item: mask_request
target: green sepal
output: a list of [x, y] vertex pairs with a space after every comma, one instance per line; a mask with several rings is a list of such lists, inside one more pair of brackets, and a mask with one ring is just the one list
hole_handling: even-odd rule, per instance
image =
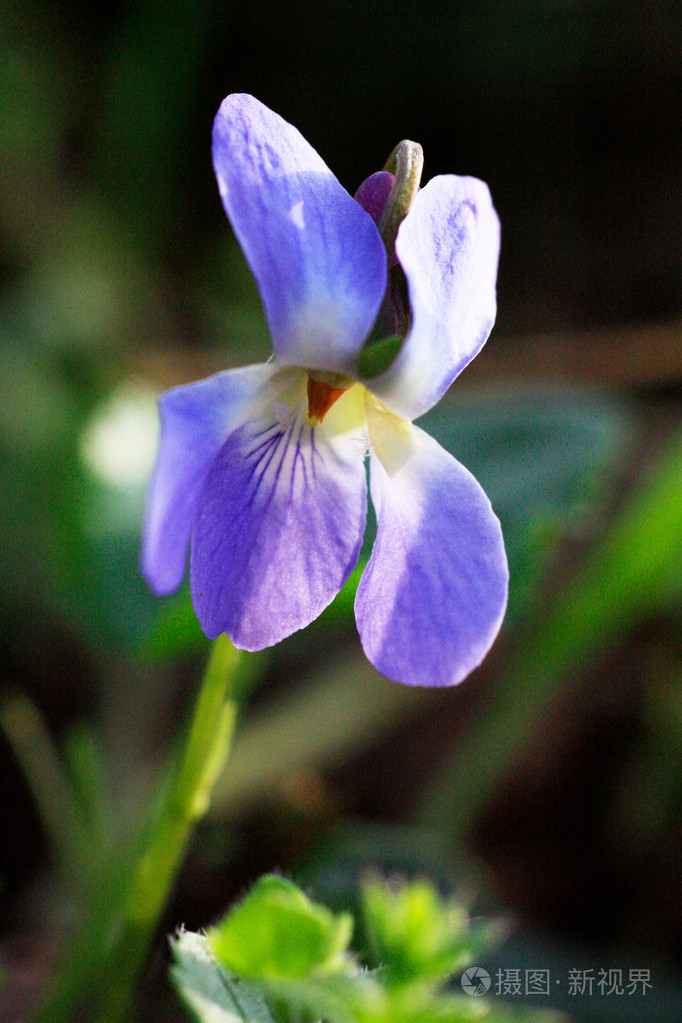
[[312, 903], [302, 891], [286, 879], [272, 875], [267, 875], [259, 880], [243, 901], [236, 905], [219, 924], [208, 932], [209, 944], [219, 962], [233, 972], [245, 977], [293, 979], [306, 977], [313, 973], [321, 974], [342, 971], [352, 932], [352, 917], [344, 912], [337, 916], [323, 906]]

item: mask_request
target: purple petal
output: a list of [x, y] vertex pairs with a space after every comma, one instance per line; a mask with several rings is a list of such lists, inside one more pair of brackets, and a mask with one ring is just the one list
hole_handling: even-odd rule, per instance
[[224, 207], [257, 282], [266, 312], [278, 361], [313, 369], [347, 371], [375, 320], [386, 287], [386, 258], [383, 244], [371, 217], [351, 198], [318, 155], [295, 128], [249, 95], [230, 95], [224, 100], [216, 117], [213, 132], [213, 162]]
[[149, 489], [143, 533], [141, 565], [143, 573], [153, 591], [159, 595], [171, 593], [178, 588], [184, 576], [191, 529], [195, 520], [202, 490], [214, 460], [229, 434], [239, 423], [246, 409], [276, 373], [274, 366], [252, 366], [241, 369], [223, 372], [202, 381], [170, 390], [160, 397], [161, 433], [159, 453]]
[[368, 383], [371, 390], [400, 415], [415, 419], [436, 404], [453, 381], [483, 346], [492, 328], [496, 313], [496, 281], [500, 239], [499, 222], [486, 184], [474, 178], [442, 176], [433, 179], [418, 193], [408, 215], [400, 226], [396, 243], [396, 253], [407, 279], [412, 323], [410, 331], [397, 358], [386, 372]]
[[410, 685], [447, 686], [460, 682], [483, 660], [501, 625], [507, 601], [508, 571], [500, 525], [483, 490], [471, 474], [422, 430], [405, 423], [409, 432], [402, 459], [385, 458], [381, 443], [376, 445], [385, 465], [373, 453], [371, 460], [371, 490], [378, 517], [378, 530], [373, 552], [358, 589], [355, 606], [357, 623], [365, 653], [378, 670], [391, 679]]
[[193, 536], [190, 563], [193, 604], [203, 630], [211, 639], [225, 631], [238, 647], [254, 651], [274, 644], [316, 618], [341, 588], [357, 562], [366, 520], [366, 484], [362, 449], [352, 433], [330, 440], [322, 427], [309, 428], [303, 415], [291, 415], [287, 425], [274, 415], [253, 420], [231, 435], [216, 459], [203, 492], [198, 520]]
[[354, 198], [370, 215], [377, 226], [380, 220], [394, 181], [394, 174], [380, 170], [364, 180], [355, 193]]

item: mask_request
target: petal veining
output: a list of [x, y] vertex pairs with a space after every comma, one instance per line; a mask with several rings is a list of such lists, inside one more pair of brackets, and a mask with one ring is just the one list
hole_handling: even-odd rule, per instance
[[413, 685], [444, 686], [459, 683], [484, 659], [501, 625], [507, 601], [508, 572], [500, 525], [482, 488], [467, 470], [419, 428], [403, 421], [410, 438], [400, 437], [394, 445], [388, 438], [392, 427], [390, 418], [377, 422], [376, 414], [368, 416], [371, 444], [378, 437], [370, 464], [372, 501], [377, 509], [378, 527], [373, 553], [359, 585], [356, 600], [356, 618], [365, 654], [378, 670], [393, 680]]
[[447, 175], [434, 178], [418, 193], [397, 234], [396, 253], [408, 283], [411, 327], [398, 356], [387, 371], [367, 384], [386, 404], [402, 415], [415, 419], [436, 404], [456, 377], [482, 348], [492, 328], [496, 313], [496, 281], [500, 239], [499, 221], [486, 184], [474, 178]]
[[190, 534], [196, 515], [202, 490], [215, 458], [230, 432], [235, 428], [252, 404], [258, 400], [278, 372], [274, 365], [256, 365], [223, 372], [195, 383], [171, 389], [160, 397], [161, 435], [158, 456], [148, 493], [143, 534], [141, 565], [143, 573], [153, 591], [159, 595], [171, 593], [179, 587], [185, 573]]
[[240, 427], [227, 440], [216, 459], [203, 492], [199, 514], [193, 536], [190, 562], [193, 603], [200, 623], [210, 639], [226, 631], [236, 645], [252, 651], [272, 645], [311, 622], [330, 603], [357, 563], [366, 520], [366, 488], [362, 443], [357, 430], [335, 435], [307, 424], [303, 410], [285, 420], [263, 414]]
[[213, 160], [223, 205], [260, 289], [278, 361], [320, 370], [347, 371], [372, 326], [382, 300], [386, 284], [386, 254], [372, 217], [349, 195], [316, 152], [295, 128], [248, 94], [227, 96], [217, 113], [213, 131]]

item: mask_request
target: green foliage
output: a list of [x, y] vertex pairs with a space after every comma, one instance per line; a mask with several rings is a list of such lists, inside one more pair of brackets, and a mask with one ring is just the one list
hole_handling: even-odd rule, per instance
[[64, 866], [82, 882], [83, 927], [75, 932], [64, 961], [34, 1019], [35, 1023], [51, 1023], [76, 1017], [79, 1008], [90, 1002], [96, 1023], [118, 1023], [126, 1014], [153, 934], [184, 855], [193, 826], [208, 808], [211, 790], [228, 754], [237, 709], [234, 688], [240, 654], [224, 634], [214, 641], [184, 741], [159, 788], [158, 799], [147, 808], [132, 836], [111, 833], [106, 825], [110, 821], [96, 743], [87, 731], [73, 731], [67, 749], [69, 772], [65, 771], [37, 712], [29, 702], [16, 699], [0, 706], [0, 722], [26, 769]]
[[248, 977], [279, 978], [298, 978], [318, 972], [338, 972], [344, 960], [352, 932], [352, 919], [347, 913], [337, 917], [323, 907], [312, 903], [300, 889], [282, 877], [264, 876], [241, 903], [236, 906], [220, 924], [208, 933], [209, 944], [220, 961], [235, 973]]
[[182, 930], [172, 942], [175, 963], [171, 968], [171, 976], [183, 1002], [199, 1023], [275, 1023], [259, 986], [237, 980], [224, 969], [219, 967], [206, 938], [198, 934]]
[[[132, 795], [150, 768], [144, 743], [134, 750], [132, 775], [116, 776], [107, 760], [115, 748], [123, 762], [130, 739], [114, 709], [128, 689], [151, 690], [147, 740], [160, 749], [167, 667], [121, 663], [139, 654], [162, 662], [206, 649], [187, 590], [163, 602], [150, 595], [137, 570], [146, 473], [111, 477], [97, 439], [107, 434], [133, 470], [155, 427], [117, 432], [132, 411], [147, 415], [156, 390], [218, 368], [266, 359], [270, 344], [257, 289], [224, 219], [210, 166], [210, 123], [235, 52], [251, 67], [253, 91], [302, 127], [301, 111], [323, 154], [350, 188], [369, 172], [368, 155], [382, 157], [416, 111], [432, 170], [488, 167], [515, 256], [502, 269], [501, 333], [529, 325], [624, 320], [679, 308], [671, 231], [648, 230], [671, 189], [647, 188], [627, 246], [619, 253], [606, 240], [621, 239], [622, 202], [602, 203], [604, 193], [647, 179], [664, 149], [667, 155], [656, 182], [675, 181], [675, 152], [660, 122], [625, 102], [627, 138], [645, 125], [641, 162], [614, 160], [608, 131], [600, 155], [564, 130], [571, 97], [606, 123], [650, 56], [646, 95], [677, 116], [672, 74], [679, 62], [674, 5], [655, 1], [650, 18], [624, 29], [618, 4], [550, 5], [464, 5], [450, 18], [439, 8], [362, 9], [362, 26], [353, 16], [332, 40], [323, 4], [260, 9], [196, 2], [68, 5], [8, 0], [0, 38], [0, 373], [4, 384], [0, 418], [3, 638], [7, 684], [31, 695], [2, 701], [0, 723], [28, 783], [56, 864], [89, 919], [54, 990], [52, 1021], [70, 1020], [112, 971], [112, 944], [135, 863], [136, 842], [152, 825]], [[419, 813], [431, 836], [462, 835], [533, 736], [555, 698], [664, 599], [673, 622], [669, 652], [647, 650], [642, 749], [624, 763], [613, 814], [621, 844], [608, 852], [645, 856], [647, 886], [656, 885], [655, 857], [673, 838], [680, 792], [680, 715], [676, 632], [680, 591], [669, 588], [680, 541], [680, 450], [618, 520], [604, 519], [604, 486], [614, 468], [636, 477], [637, 462], [622, 463], [631, 430], [628, 405], [602, 390], [547, 385], [470, 387], [466, 375], [424, 425], [482, 481], [503, 521], [512, 574], [509, 625], [524, 625], [531, 639], [504, 672]], [[326, 656], [350, 622], [361, 566], [319, 621], [276, 654], [275, 669], [287, 680], [272, 714], [245, 722], [218, 808], [222, 813], [268, 791], [300, 765], [329, 767], [358, 755], [430, 701], [461, 696], [410, 692], [388, 685], [343, 648], [335, 662]], [[458, 907], [440, 916], [436, 893], [416, 887], [380, 895], [370, 911], [381, 976], [352, 972], [289, 982], [288, 995], [273, 993], [277, 1008], [331, 1004], [330, 1018], [405, 1019], [485, 1016], [481, 999], [439, 1000], [429, 1011], [410, 1004], [413, 976], [431, 978], [456, 959]], [[178, 941], [191, 964], [205, 956], [196, 992], [213, 1020], [273, 1020], [262, 991], [218, 968], [205, 940], [187, 934]], [[560, 539], [593, 537], [596, 552], [550, 611], [539, 601]], [[677, 380], [672, 331], [667, 370], [661, 346], [641, 347], [651, 381]], [[400, 344], [388, 337], [364, 349], [361, 367], [367, 377], [385, 370]], [[390, 54], [409, 54], [410, 75], [386, 75], [375, 53], [378, 32]], [[235, 671], [235, 692], [242, 698], [268, 665], [264, 654]], [[377, 836], [371, 833], [361, 863], [382, 861]], [[63, 723], [95, 714], [100, 734]], [[463, 162], [451, 164], [453, 137], [441, 125], [454, 123]], [[339, 59], [355, 89], [338, 89]], [[18, 820], [9, 815], [9, 865]], [[583, 229], [596, 209], [604, 231]], [[606, 98], [606, 107], [584, 101], [590, 90]], [[593, 168], [611, 175], [594, 190]], [[638, 383], [637, 367], [616, 378]], [[420, 832], [413, 842], [422, 855], [428, 847]], [[261, 61], [250, 59], [251, 33]], [[201, 995], [211, 975], [218, 987]]]
[[421, 981], [442, 980], [469, 965], [477, 948], [483, 955], [499, 936], [499, 929], [491, 926], [479, 931], [470, 929], [467, 910], [457, 902], [443, 903], [433, 886], [425, 881], [416, 881], [408, 885], [386, 886], [377, 880], [364, 885], [363, 896], [364, 916], [370, 944], [377, 963], [381, 964], [387, 985], [398, 987]]
[[553, 563], [559, 539], [587, 536], [600, 526], [609, 483], [633, 440], [634, 422], [628, 403], [605, 392], [589, 387], [518, 384], [501, 387], [483, 387], [454, 392], [419, 423], [478, 478], [487, 492], [503, 526], [510, 567], [510, 603], [505, 627], [523, 622], [535, 609], [535, 601]]
[[379, 960], [377, 969], [370, 971], [350, 953], [351, 919], [345, 912], [337, 916], [310, 900], [294, 884], [279, 877], [265, 876], [207, 937], [182, 931], [171, 943], [175, 963], [170, 973], [181, 998], [199, 1023], [283, 1023], [323, 1019], [329, 1023], [462, 1023], [483, 1018], [498, 1021], [551, 1019], [533, 1012], [513, 1013], [487, 999], [445, 989], [445, 983], [492, 947], [500, 933], [496, 927], [473, 928], [465, 909], [458, 902], [443, 901], [427, 881], [387, 886], [377, 880], [367, 884], [364, 891], [365, 925]]

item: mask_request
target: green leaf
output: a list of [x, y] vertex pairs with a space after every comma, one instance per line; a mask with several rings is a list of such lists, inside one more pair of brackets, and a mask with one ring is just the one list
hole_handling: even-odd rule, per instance
[[348, 914], [335, 915], [325, 908], [310, 901], [305, 894], [292, 883], [281, 877], [267, 875], [259, 880], [245, 899], [234, 908], [219, 925], [208, 932], [208, 939], [211, 947], [220, 962], [234, 972], [247, 977], [296, 979], [315, 973], [343, 972], [347, 961], [345, 957], [352, 933], [352, 917]]
[[477, 386], [451, 393], [419, 423], [474, 474], [483, 486], [501, 520], [510, 566], [510, 604], [505, 625], [522, 623], [532, 611], [532, 605], [553, 563], [557, 542], [564, 536], [583, 536], [598, 528], [610, 478], [632, 442], [634, 428], [631, 410], [625, 401], [591, 387], [529, 385]]
[[171, 940], [171, 948], [175, 963], [170, 970], [171, 977], [181, 999], [199, 1023], [275, 1023], [262, 993], [256, 988], [246, 982], [236, 980], [215, 959], [205, 936], [189, 932], [182, 932]]
[[468, 912], [460, 902], [442, 900], [431, 882], [418, 880], [407, 884], [386, 884], [379, 881], [370, 881], [363, 887], [363, 907], [368, 937], [378, 963], [382, 964], [389, 985], [401, 986], [430, 980], [440, 981], [465, 968], [478, 955], [487, 953], [501, 936], [500, 928], [492, 924], [475, 932], [470, 925]]
[[474, 387], [453, 391], [421, 420], [420, 424], [479, 477], [495, 506], [501, 505], [523, 520], [540, 510], [566, 515], [577, 500], [593, 493], [603, 471], [619, 461], [632, 438], [633, 428], [631, 412], [627, 403], [611, 394], [583, 386], [519, 384]]
[[[516, 1013], [485, 999], [473, 999], [462, 994], [458, 984], [446, 990], [443, 983], [468, 964], [486, 954], [499, 935], [499, 928], [489, 925], [473, 930], [466, 911], [459, 903], [442, 900], [429, 882], [417, 881], [399, 888], [372, 881], [367, 887], [365, 905], [367, 921], [378, 944], [382, 960], [380, 970], [368, 971], [346, 953], [349, 929], [347, 923], [312, 902], [291, 883], [269, 875], [261, 879], [248, 897], [206, 938], [184, 932], [171, 942], [175, 962], [172, 974], [177, 990], [199, 1023], [273, 1023], [277, 1021], [324, 1020], [328, 1023], [468, 1023], [483, 1016], [495, 1023], [541, 1019], [529, 1009]], [[258, 944], [260, 928], [271, 934], [271, 905], [283, 906], [287, 912], [277, 919], [278, 956], [285, 948], [309, 941], [311, 929], [323, 932], [332, 951], [330, 968], [328, 955], [310, 956], [307, 973], [269, 975], [272, 951], [267, 942]], [[242, 981], [237, 970], [217, 958], [215, 935], [242, 913], [252, 916], [248, 928], [235, 929], [233, 939], [249, 945], [253, 975]], [[299, 924], [302, 914], [314, 922], [302, 931]]]

